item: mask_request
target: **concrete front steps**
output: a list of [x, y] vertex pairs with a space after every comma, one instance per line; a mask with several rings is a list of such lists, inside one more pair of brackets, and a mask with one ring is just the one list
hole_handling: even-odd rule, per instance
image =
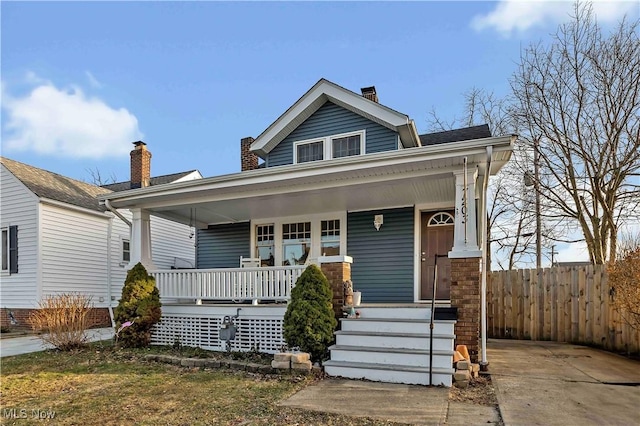
[[454, 369], [452, 368], [455, 336], [454, 331], [455, 320], [436, 320], [434, 324], [431, 384], [429, 379], [430, 339], [430, 331], [429, 327], [430, 307], [423, 305], [364, 305], [358, 308], [360, 319], [341, 319], [342, 330], [336, 332], [336, 344], [330, 347], [331, 359], [323, 364], [327, 375], [392, 383], [451, 386]]

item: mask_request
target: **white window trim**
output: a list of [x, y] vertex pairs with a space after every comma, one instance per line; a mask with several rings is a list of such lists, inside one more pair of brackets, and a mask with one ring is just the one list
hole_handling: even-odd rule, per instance
[[256, 226], [274, 224], [274, 265], [279, 267], [282, 263], [282, 252], [283, 248], [282, 231], [282, 225], [288, 223], [311, 222], [311, 250], [307, 262], [312, 263], [317, 263], [318, 258], [321, 257], [321, 220], [340, 220], [340, 256], [346, 256], [346, 250], [347, 214], [345, 210], [338, 212], [334, 212], [308, 215], [258, 219], [251, 221], [251, 230], [250, 241], [251, 253], [255, 252]]
[[118, 254], [119, 252], [119, 265], [123, 267], [129, 264], [130, 260], [128, 261], [124, 260], [124, 241], [129, 242], [129, 255], [131, 259], [131, 242], [130, 238], [122, 236], [120, 236]]
[[[364, 155], [366, 151], [366, 129], [362, 130], [331, 135], [325, 137], [308, 139], [294, 142], [293, 145], [293, 163], [298, 165], [298, 146], [312, 143], [323, 142], [323, 160], [333, 159], [333, 146], [332, 141], [335, 139], [358, 135], [360, 136], [360, 155]], [[322, 160], [314, 160], [318, 162]]]

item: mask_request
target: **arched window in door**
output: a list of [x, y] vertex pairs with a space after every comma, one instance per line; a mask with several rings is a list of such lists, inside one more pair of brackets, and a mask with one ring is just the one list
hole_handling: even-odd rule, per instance
[[431, 217], [427, 225], [428, 227], [441, 226], [454, 225], [454, 217], [450, 213], [444, 212], [438, 212]]

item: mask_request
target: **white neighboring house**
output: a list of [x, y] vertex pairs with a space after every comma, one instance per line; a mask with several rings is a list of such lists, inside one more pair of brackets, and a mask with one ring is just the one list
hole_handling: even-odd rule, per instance
[[[0, 304], [2, 325], [25, 325], [29, 314], [43, 297], [57, 293], [78, 292], [91, 296], [95, 308], [93, 320], [101, 324], [110, 324], [108, 308], [117, 306], [130, 261], [130, 226], [99, 203], [95, 196], [131, 189], [131, 182], [123, 182], [101, 187], [76, 180], [6, 158], [1, 156], [0, 224], [2, 233], [2, 268], [0, 274]], [[161, 268], [195, 268], [195, 240], [190, 226], [153, 216], [150, 223], [153, 230], [152, 247], [153, 262]], [[202, 178], [199, 172], [195, 170], [147, 179], [150, 186], [169, 184]], [[129, 210], [120, 210], [120, 215], [131, 221], [132, 215]]]

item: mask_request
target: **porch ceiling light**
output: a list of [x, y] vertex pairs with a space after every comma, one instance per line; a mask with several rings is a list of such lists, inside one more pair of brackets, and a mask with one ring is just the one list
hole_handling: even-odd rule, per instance
[[380, 228], [383, 223], [383, 215], [375, 215], [374, 218], [374, 226], [377, 232]]

